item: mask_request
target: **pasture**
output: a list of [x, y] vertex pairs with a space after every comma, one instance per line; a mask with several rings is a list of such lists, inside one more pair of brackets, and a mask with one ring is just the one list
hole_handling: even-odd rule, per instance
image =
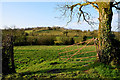
[[[92, 61], [92, 60], [96, 60], [96, 58], [87, 58], [83, 60], [83, 62], [73, 62], [76, 61], [80, 61], [82, 60], [75, 60], [77, 59], [70, 60], [66, 62], [63, 62], [66, 60], [61, 60], [58, 53], [66, 51], [65, 50], [66, 45], [62, 46], [18, 46], [14, 47], [14, 55], [16, 70], [17, 73], [11, 74], [4, 76], [3, 75], [3, 79], [8, 79], [12, 80], [16, 79], [19, 80], [26, 79], [26, 80], [30, 79], [34, 80], [35, 79], [39, 79], [56, 78], [62, 79], [65, 78], [74, 78], [78, 79], [87, 78], [120, 78], [120, 75], [119, 68], [115, 68], [108, 65], [105, 65], [96, 61]], [[87, 53], [76, 55], [72, 58], [76, 58], [85, 57], [94, 56], [98, 53], [94, 52], [91, 52], [93, 53]], [[91, 47], [84, 48], [84, 49], [80, 51], [80, 53], [88, 51], [91, 51], [95, 50], [95, 46], [91, 46]], [[66, 49], [67, 51], [72, 50], [83, 47], [85, 45], [79, 45], [77, 46], [71, 46], [70, 48], [66, 48]], [[72, 54], [76, 52], [73, 52], [75, 51], [71, 52], [68, 54]], [[64, 48], [63, 50], [57, 50], [61, 48]], [[60, 55], [62, 55], [62, 56], [66, 55], [66, 53]], [[88, 62], [91, 61], [93, 62]]]

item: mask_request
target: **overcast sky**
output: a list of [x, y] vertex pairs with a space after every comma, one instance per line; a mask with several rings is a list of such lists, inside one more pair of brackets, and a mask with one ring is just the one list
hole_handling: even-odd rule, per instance
[[[54, 17], [60, 17], [60, 13], [59, 10], [56, 10], [58, 4], [59, 5], [65, 4], [65, 2], [2, 2], [1, 5], [2, 3], [1, 7], [2, 9], [1, 13], [2, 19], [1, 27], [0, 28], [5, 28], [6, 26], [10, 27], [11, 26], [16, 26], [16, 28], [20, 28], [35, 27], [46, 27], [50, 26], [50, 27], [54, 26], [58, 26], [67, 28], [76, 29], [86, 30], [90, 29], [91, 30], [98, 29], [98, 25], [94, 25], [93, 28], [89, 26], [86, 22], [82, 21], [81, 20], [81, 24], [78, 24], [77, 21], [76, 17], [71, 23], [69, 23], [66, 27], [66, 24], [68, 20], [67, 18], [63, 20], [64, 19], [56, 18]], [[90, 6], [88, 6], [84, 9], [92, 15], [94, 21], [98, 21], [97, 18], [98, 18], [98, 14], [96, 10]], [[114, 8], [113, 11], [114, 13], [112, 25], [115, 28], [111, 28], [114, 30], [116, 29], [118, 24], [117, 25], [118, 16], [117, 12]]]

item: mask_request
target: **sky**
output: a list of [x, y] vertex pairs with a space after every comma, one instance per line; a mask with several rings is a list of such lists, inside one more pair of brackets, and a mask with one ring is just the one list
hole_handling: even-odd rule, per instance
[[[98, 25], [94, 25], [93, 27], [89, 26], [86, 22], [82, 21], [78, 24], [77, 22], [77, 18], [75, 17], [72, 22], [71, 22], [66, 26], [68, 19], [68, 18], [63, 19], [65, 18], [59, 19], [61, 18], [57, 18], [55, 17], [60, 17], [60, 13], [59, 9], [55, 9], [57, 8], [57, 5], [62, 5], [66, 3], [64, 2], [2, 2], [0, 3], [1, 9], [1, 14], [2, 20], [0, 22], [3, 22], [1, 23], [0, 23], [1, 25], [0, 29], [1, 29], [14, 26], [17, 28], [21, 28], [36, 27], [51, 27], [55, 26], [64, 27], [69, 29], [73, 29], [88, 30], [93, 30], [98, 29]], [[98, 22], [98, 14], [96, 10], [90, 6], [88, 6], [84, 8], [85, 10], [91, 14], [93, 18], [92, 18], [93, 20]], [[117, 25], [118, 15], [117, 11], [114, 8], [113, 11], [114, 13], [112, 25], [115, 28], [112, 28], [112, 30], [116, 30]]]

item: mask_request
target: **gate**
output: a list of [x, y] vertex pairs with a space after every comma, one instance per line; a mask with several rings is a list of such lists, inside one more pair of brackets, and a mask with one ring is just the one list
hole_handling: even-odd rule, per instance
[[[81, 42], [79, 43], [64, 47], [58, 50], [62, 51], [59, 53], [59, 57], [61, 61], [62, 60], [66, 62], [66, 61], [69, 62], [92, 62], [96, 59], [94, 58], [98, 58], [98, 56], [96, 52], [97, 48], [96, 42], [97, 44], [96, 40], [97, 42], [97, 37], [95, 40], [95, 38], [91, 38], [93, 39], [90, 39], [86, 41]], [[87, 49], [85, 48], [90, 49], [92, 47], [93, 48], [94, 46], [94, 50], [83, 51], [83, 49]], [[84, 43], [85, 43], [86, 43], [84, 46], [80, 47], [79, 45]], [[95, 44], [91, 45], [87, 45], [90, 43], [92, 42]], [[71, 50], [71, 48], [75, 47], [77, 46], [79, 47]], [[88, 59], [93, 58], [95, 59], [91, 60], [93, 59], [90, 60]]]

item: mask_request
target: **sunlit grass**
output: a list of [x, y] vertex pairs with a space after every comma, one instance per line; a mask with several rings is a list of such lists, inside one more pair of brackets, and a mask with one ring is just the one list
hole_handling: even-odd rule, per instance
[[33, 32], [33, 30], [25, 30], [26, 34], [27, 32], [28, 34]]
[[[43, 78], [80, 78], [78, 79], [83, 78], [120, 78], [120, 75], [119, 68], [112, 68], [111, 66], [102, 64], [103, 63], [93, 62], [81, 62], [71, 63], [74, 62], [73, 61], [64, 62], [64, 60], [60, 60], [59, 57], [59, 52], [63, 52], [66, 51], [64, 46], [18, 46], [14, 48], [14, 52], [15, 60], [16, 72], [18, 73], [12, 74], [5, 76], [6, 79], [30, 79], [34, 78], [38, 79]], [[96, 55], [96, 53], [95, 51], [94, 53], [77, 55], [73, 58], [80, 57], [92, 56]], [[93, 46], [89, 47], [88, 47], [80, 51], [81, 52], [83, 52], [95, 50], [95, 47]], [[78, 46], [72, 46], [69, 48], [66, 49], [68, 50], [73, 50], [77, 48], [83, 47], [85, 45], [80, 45]], [[96, 60], [96, 58], [88, 58], [84, 61]], [[62, 48], [64, 47], [64, 49], [62, 50], [57, 50], [61, 48]], [[71, 52], [71, 54], [74, 54], [74, 52]], [[65, 55], [64, 53], [63, 55]], [[73, 60], [75, 61], [77, 60]], [[68, 62], [72, 62], [70, 63]]]

